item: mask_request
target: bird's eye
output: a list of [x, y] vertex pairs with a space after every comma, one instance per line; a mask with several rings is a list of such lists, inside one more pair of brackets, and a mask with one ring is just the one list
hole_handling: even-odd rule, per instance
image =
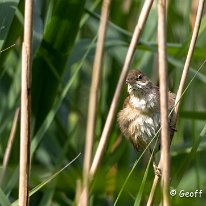
[[137, 81], [142, 79], [142, 75], [140, 74], [139, 74], [136, 79]]

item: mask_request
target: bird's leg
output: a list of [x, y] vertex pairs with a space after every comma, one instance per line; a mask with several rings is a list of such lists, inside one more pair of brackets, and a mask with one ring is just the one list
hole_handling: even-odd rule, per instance
[[162, 173], [161, 169], [160, 166], [159, 168], [157, 163], [154, 155], [153, 157], [153, 164], [154, 172], [156, 176], [161, 177]]
[[154, 172], [156, 176], [161, 177], [162, 173], [161, 169], [158, 165], [158, 161], [156, 160], [154, 152], [153, 154], [150, 147], [150, 152], [152, 156], [153, 164]]

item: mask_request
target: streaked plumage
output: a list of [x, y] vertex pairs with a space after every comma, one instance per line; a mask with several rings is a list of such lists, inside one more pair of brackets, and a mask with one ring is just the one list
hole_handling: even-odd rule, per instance
[[[120, 129], [124, 136], [130, 140], [136, 150], [141, 151], [147, 146], [158, 130], [160, 126], [160, 113], [159, 92], [159, 88], [152, 83], [143, 73], [137, 70], [131, 70], [128, 74], [126, 81], [128, 85], [128, 90], [129, 96], [125, 100], [123, 108], [118, 114], [118, 122]], [[169, 104], [168, 112], [170, 113], [174, 105], [175, 99], [175, 94], [168, 92], [168, 106]], [[170, 123], [170, 134], [175, 131]], [[154, 140], [150, 146], [151, 151], [153, 149], [155, 141]], [[160, 148], [158, 144], [156, 151]]]

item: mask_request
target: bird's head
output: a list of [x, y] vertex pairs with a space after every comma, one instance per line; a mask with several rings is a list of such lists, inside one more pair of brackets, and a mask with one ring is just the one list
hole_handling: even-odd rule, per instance
[[126, 79], [126, 83], [128, 86], [128, 93], [131, 95], [140, 95], [148, 92], [151, 88], [153, 84], [152, 83], [147, 77], [147, 76], [143, 74], [143, 73], [138, 70], [130, 70], [128, 74]]

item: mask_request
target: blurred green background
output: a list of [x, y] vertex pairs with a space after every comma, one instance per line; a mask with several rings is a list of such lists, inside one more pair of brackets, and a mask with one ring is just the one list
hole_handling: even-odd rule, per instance
[[[30, 185], [31, 189], [59, 170], [81, 152], [81, 156], [70, 166], [49, 183], [34, 194], [30, 200], [30, 205], [52, 205], [57, 206], [74, 205], [77, 186], [77, 180], [81, 179], [82, 171], [87, 115], [87, 109], [93, 62], [96, 46], [96, 37], [100, 20], [101, 0], [34, 0], [33, 31], [32, 113], [31, 176]], [[206, 145], [206, 67], [205, 64], [183, 96], [176, 132], [171, 149], [171, 188], [188, 191], [203, 190], [203, 197], [189, 198], [171, 197], [171, 205], [204, 205], [206, 198]], [[23, 35], [23, 22], [24, 0], [0, 0], [0, 160], [3, 160], [15, 112], [20, 105], [21, 65], [21, 50]], [[145, 0], [113, 0], [110, 9], [110, 14], [105, 44], [105, 49], [101, 79], [96, 132], [94, 146], [95, 151], [110, 105], [133, 31], [143, 4]], [[139, 156], [121, 134], [115, 120], [104, 155], [91, 188], [90, 199], [90, 205], [113, 205], [121, 188], [135, 161]], [[177, 91], [193, 28], [198, 0], [169, 0], [168, 5], [167, 45], [168, 53], [169, 87], [172, 92]], [[157, 32], [157, 1], [152, 8], [132, 62], [131, 68], [138, 68], [150, 77], [158, 85]], [[138, 164], [128, 181], [116, 205], [133, 205], [136, 198], [140, 198], [140, 205], [145, 205], [150, 191], [154, 175], [151, 165], [144, 188], [140, 188], [147, 163], [147, 158], [143, 158]], [[1, 187], [0, 204], [3, 204], [5, 195], [12, 202], [18, 199], [19, 124], [19, 123], [17, 130], [8, 166]], [[199, 35], [189, 71], [187, 85], [206, 58], [206, 16], [204, 11]], [[120, 110], [126, 95], [125, 87], [117, 109]], [[155, 204], [159, 204], [160, 198], [159, 192], [155, 200]]]

